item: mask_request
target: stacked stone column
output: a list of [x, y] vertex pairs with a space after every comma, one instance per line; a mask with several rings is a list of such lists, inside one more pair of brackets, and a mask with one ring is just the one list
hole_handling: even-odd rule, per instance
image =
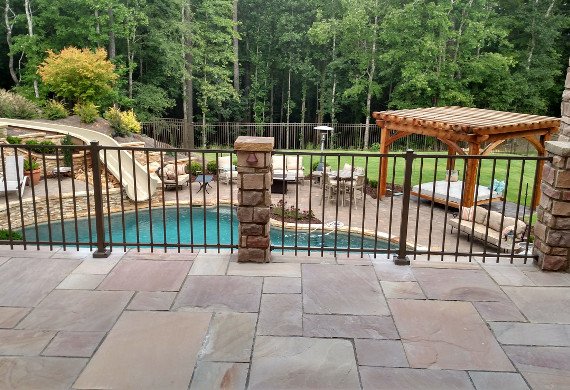
[[538, 263], [543, 270], [559, 271], [568, 270], [570, 251], [570, 68], [569, 66], [565, 83], [565, 90], [562, 95], [561, 116], [561, 123], [558, 141], [546, 142], [546, 150], [552, 158], [552, 162], [545, 162], [541, 187], [542, 191], [540, 204], [537, 209], [537, 221], [534, 227], [535, 244], [533, 253], [538, 256]]
[[270, 215], [271, 195], [270, 190], [272, 181], [271, 170], [271, 154], [275, 140], [271, 137], [251, 137], [239, 136], [235, 142], [234, 148], [238, 158], [238, 213], [239, 229], [238, 262], [255, 262], [262, 263], [271, 261], [270, 254], [270, 240], [269, 236], [270, 228]]

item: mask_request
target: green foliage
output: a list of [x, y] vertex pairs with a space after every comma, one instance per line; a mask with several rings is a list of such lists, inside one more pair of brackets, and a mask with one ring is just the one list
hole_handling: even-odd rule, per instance
[[378, 152], [380, 149], [380, 144], [378, 143], [372, 143], [369, 148], [370, 151], [374, 152]]
[[67, 118], [69, 114], [67, 110], [64, 105], [60, 102], [55, 100], [50, 100], [43, 106], [43, 113], [45, 118], [53, 120]]
[[9, 144], [22, 144], [22, 139], [16, 136], [9, 136], [5, 138]]
[[0, 117], [16, 119], [34, 119], [39, 117], [41, 113], [40, 109], [36, 105], [36, 104], [22, 96], [15, 93], [0, 89]]
[[27, 171], [32, 171], [38, 169], [39, 169], [40, 165], [34, 160], [33, 159], [31, 160], [27, 158], [25, 159], [24, 160], [24, 170]]
[[54, 142], [48, 140], [42, 141], [32, 140], [28, 140], [25, 144], [32, 147], [31, 150], [34, 152], [44, 154], [55, 154], [56, 147]]
[[113, 130], [113, 136], [121, 136], [123, 137], [128, 135], [131, 133], [140, 133], [141, 129], [141, 123], [137, 120], [136, 115], [133, 110], [125, 111], [121, 111], [116, 107], [110, 107], [105, 114], [105, 117]]
[[201, 164], [197, 162], [193, 161], [187, 164], [186, 171], [190, 173], [193, 176], [195, 176], [203, 172], [203, 169]]
[[80, 49], [73, 47], [67, 47], [58, 54], [48, 49], [48, 56], [38, 68], [38, 73], [41, 77], [44, 84], [53, 92], [60, 97], [76, 103], [81, 102], [98, 102], [113, 92], [113, 85], [118, 76], [114, 73], [115, 67], [107, 58], [107, 53], [104, 49], [100, 48], [95, 51], [88, 49]]
[[368, 184], [373, 188], [377, 188], [378, 186], [378, 180], [376, 179], [367, 179]]
[[80, 117], [81, 122], [89, 124], [90, 123], [94, 123], [99, 116], [99, 107], [94, 104], [95, 103], [89, 102], [84, 103], [77, 103], [74, 107], [74, 113]]
[[148, 121], [157, 118], [161, 118], [169, 108], [172, 108], [175, 104], [175, 100], [168, 97], [167, 91], [162, 88], [153, 85], [136, 82], [134, 85], [133, 98], [134, 103], [133, 108], [136, 115], [141, 121]]
[[23, 240], [23, 236], [20, 232], [6, 229], [0, 229], [0, 240], [15, 240], [13, 241]]
[[[320, 161], [318, 158], [317, 160], [313, 160], [312, 164], [311, 169], [312, 172], [317, 170], [318, 167], [320, 163]], [[328, 167], [331, 165], [328, 162], [324, 164]]]
[[[62, 151], [64, 163], [64, 166], [68, 167], [72, 167], [72, 162], [74, 150], [74, 148], [63, 148]], [[74, 145], [72, 137], [68, 133], [61, 141], [61, 145]]]
[[212, 160], [207, 163], [206, 168], [209, 174], [216, 174], [217, 172], [217, 162], [216, 160]]

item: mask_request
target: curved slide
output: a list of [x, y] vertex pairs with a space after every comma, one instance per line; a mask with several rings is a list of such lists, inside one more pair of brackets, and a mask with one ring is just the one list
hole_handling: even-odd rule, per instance
[[[154, 175], [149, 175], [145, 167], [135, 160], [133, 173], [133, 160], [130, 153], [125, 150], [107, 150], [107, 168], [112, 175], [119, 181], [122, 173], [122, 184], [129, 199], [139, 202], [146, 201], [155, 193], [159, 179]], [[57, 132], [63, 134], [68, 134], [88, 144], [92, 141], [98, 141], [101, 146], [109, 146], [116, 147], [121, 146], [114, 139], [102, 133], [95, 131], [71, 126], [25, 120], [20, 120], [0, 118], [0, 125], [10, 126], [37, 131]], [[104, 163], [104, 154], [100, 151], [100, 159]], [[121, 163], [121, 175], [119, 172], [119, 152]], [[136, 177], [136, 188], [134, 186]], [[150, 186], [150, 195], [148, 192]]]

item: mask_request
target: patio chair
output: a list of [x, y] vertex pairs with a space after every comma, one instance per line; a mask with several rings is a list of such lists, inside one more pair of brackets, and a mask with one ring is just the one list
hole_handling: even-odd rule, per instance
[[304, 172], [303, 163], [303, 157], [301, 156], [290, 155], [286, 157], [286, 167], [287, 177], [294, 177], [296, 182], [300, 182], [303, 186], [305, 176]]
[[165, 189], [176, 189], [183, 186], [189, 182], [190, 175], [185, 172], [185, 168], [182, 164], [175, 168], [174, 164], [166, 164], [163, 168], [159, 168], [156, 172], [157, 176], [163, 181]]
[[231, 160], [231, 156], [225, 156], [223, 157], [218, 157], [217, 163], [218, 175], [218, 180], [225, 184], [229, 184], [231, 179], [231, 181], [237, 181], [238, 175], [237, 168], [233, 165]]
[[21, 198], [23, 196], [25, 189], [26, 181], [28, 177], [24, 175], [24, 157], [22, 156], [14, 157], [16, 156], [5, 156], [5, 171], [3, 177], [0, 178], [0, 194], [6, 192], [19, 192]]
[[[356, 206], [356, 200], [359, 199], [364, 199], [364, 195], [365, 179], [364, 175], [360, 175], [356, 176], [355, 174], [355, 178], [352, 182], [351, 193], [352, 198], [354, 202], [352, 203]], [[350, 186], [350, 183], [346, 185]]]
[[323, 176], [324, 190], [325, 194], [321, 198], [320, 204], [324, 203], [323, 202], [323, 198], [326, 197], [330, 201], [334, 200], [338, 195], [340, 190], [344, 195], [344, 182], [333, 179], [331, 179], [329, 173], [324, 173]]

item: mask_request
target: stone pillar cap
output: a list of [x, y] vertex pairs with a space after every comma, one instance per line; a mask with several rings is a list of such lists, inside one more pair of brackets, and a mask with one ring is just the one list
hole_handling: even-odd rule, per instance
[[234, 150], [237, 151], [260, 152], [272, 152], [274, 145], [274, 137], [261, 137], [243, 136], [239, 136], [236, 140], [234, 144]]
[[558, 141], [548, 141], [546, 142], [545, 143], [545, 147], [547, 151], [557, 156], [566, 157], [570, 157], [570, 142]]

